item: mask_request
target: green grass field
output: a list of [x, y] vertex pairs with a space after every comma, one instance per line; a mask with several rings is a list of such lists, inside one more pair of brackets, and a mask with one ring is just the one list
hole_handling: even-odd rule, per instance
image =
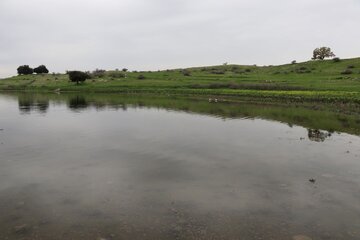
[[[314, 61], [276, 66], [265, 66], [227, 65], [158, 71], [138, 72], [127, 72], [125, 77], [119, 77], [119, 71], [109, 71], [94, 77], [79, 85], [69, 82], [68, 75], [64, 74], [27, 75], [17, 76], [0, 80], [0, 90], [5, 91], [13, 90], [20, 91], [37, 91], [41, 92], [50, 91], [105, 92], [119, 92], [181, 94], [197, 94], [238, 97], [270, 99], [284, 99], [298, 101], [309, 100], [320, 101], [347, 101], [360, 102], [360, 58], [342, 60], [338, 63], [332, 60]], [[138, 79], [139, 75], [143, 75], [146, 79]]]

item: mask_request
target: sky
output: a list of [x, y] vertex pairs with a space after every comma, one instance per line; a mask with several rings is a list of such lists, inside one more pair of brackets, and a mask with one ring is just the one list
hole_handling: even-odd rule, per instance
[[17, 67], [24, 64], [34, 67], [44, 63], [51, 72], [63, 72], [67, 70], [83, 70], [127, 68], [131, 70], [155, 70], [199, 66], [218, 65], [223, 63], [269, 65], [288, 63], [293, 60], [304, 61], [310, 60], [314, 47], [329, 46], [339, 58], [360, 57], [360, 0], [207, 0], [0, 0], [0, 77], [15, 75]]

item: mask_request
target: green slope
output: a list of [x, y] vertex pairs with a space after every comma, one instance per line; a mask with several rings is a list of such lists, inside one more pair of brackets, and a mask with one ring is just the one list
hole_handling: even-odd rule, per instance
[[[69, 83], [67, 74], [32, 75], [18, 76], [0, 80], [0, 90], [53, 91], [57, 89], [63, 91], [98, 92], [153, 92], [189, 94], [224, 95], [234, 96], [259, 97], [289, 99], [360, 101], [360, 58], [354, 58], [335, 62], [331, 60], [321, 61], [314, 61], [276, 66], [258, 66], [228, 65], [147, 72], [132, 72], [126, 73], [126, 78], [117, 77], [119, 72], [113, 71], [107, 71], [103, 75], [95, 77], [80, 85]], [[138, 79], [138, 75], [143, 75], [146, 79]], [[346, 70], [351, 74], [342, 74]]]

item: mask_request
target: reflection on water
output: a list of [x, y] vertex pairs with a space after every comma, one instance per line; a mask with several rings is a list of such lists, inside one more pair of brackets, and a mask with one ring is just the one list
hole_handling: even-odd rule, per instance
[[329, 132], [323, 131], [316, 129], [308, 129], [308, 136], [310, 140], [318, 142], [324, 142], [327, 137], [331, 137], [331, 133]]
[[47, 99], [43, 99], [39, 100], [31, 97], [22, 97], [24, 98], [19, 98], [18, 102], [20, 113], [28, 114], [32, 112], [33, 111], [37, 111], [41, 113], [46, 113], [49, 106], [49, 100]]
[[21, 112], [26, 113], [32, 112], [46, 113], [49, 106], [49, 101], [55, 104], [66, 104], [68, 108], [77, 112], [92, 108], [98, 110], [121, 109], [126, 111], [128, 107], [135, 108], [154, 108], [202, 114], [220, 117], [224, 119], [241, 118], [259, 118], [278, 121], [286, 123], [291, 127], [294, 125], [299, 125], [309, 129], [308, 134], [309, 139], [316, 141], [323, 141], [334, 132], [344, 132], [357, 135], [360, 135], [360, 106], [356, 104], [352, 105], [336, 104], [331, 105], [321, 104], [295, 104], [289, 105], [249, 103], [223, 100], [225, 101], [210, 104], [205, 98], [194, 98], [166, 97], [143, 95], [91, 94], [93, 95], [65, 94], [17, 94], [12, 96], [18, 98], [19, 108]]
[[109, 95], [3, 94], [0, 98], [0, 154], [0, 239], [232, 239], [360, 239], [360, 137], [359, 114], [357, 106], [338, 107], [322, 105], [284, 106], [222, 101], [210, 104], [207, 99], [195, 98]]
[[85, 97], [76, 95], [70, 98], [68, 103], [68, 107], [73, 110], [77, 110], [86, 109], [88, 106], [88, 104], [85, 98]]

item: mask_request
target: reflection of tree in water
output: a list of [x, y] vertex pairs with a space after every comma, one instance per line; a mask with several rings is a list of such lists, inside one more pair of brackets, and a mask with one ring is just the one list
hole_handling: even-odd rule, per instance
[[86, 109], [88, 107], [88, 103], [84, 97], [82, 96], [76, 96], [71, 98], [70, 98], [68, 103], [68, 107], [73, 110], [79, 110]]
[[49, 107], [49, 100], [47, 99], [37, 99], [34, 97], [21, 97], [19, 96], [18, 100], [18, 104], [20, 112], [28, 114], [34, 111], [37, 112], [42, 113], [46, 113]]
[[324, 142], [326, 138], [331, 136], [331, 133], [326, 131], [321, 131], [317, 129], [308, 129], [308, 138], [312, 141], [320, 142]]
[[75, 96], [72, 96], [72, 97], [68, 99], [68, 105], [67, 103], [68, 108], [74, 111], [80, 111], [91, 107], [99, 111], [105, 110], [109, 108], [114, 109], [116, 110], [121, 109], [125, 111], [127, 110], [127, 105], [124, 103], [119, 104], [115, 104], [104, 102], [98, 101], [93, 101], [93, 99], [90, 101], [83, 96], [79, 95]]

